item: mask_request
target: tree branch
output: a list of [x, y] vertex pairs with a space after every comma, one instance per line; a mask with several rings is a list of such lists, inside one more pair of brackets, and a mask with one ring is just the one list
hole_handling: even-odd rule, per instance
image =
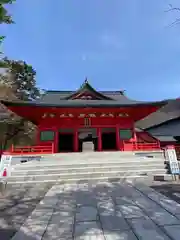
[[165, 12], [176, 11], [180, 11], [180, 8], [176, 8], [178, 7], [174, 8], [176, 7], [172, 8], [171, 8], [165, 11]]

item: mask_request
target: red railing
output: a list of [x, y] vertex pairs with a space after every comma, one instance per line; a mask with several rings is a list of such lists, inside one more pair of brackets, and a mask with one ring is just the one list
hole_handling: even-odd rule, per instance
[[[54, 146], [53, 142], [52, 144], [44, 145], [27, 146], [19, 147], [12, 146], [12, 148], [11, 149], [7, 151], [3, 151], [3, 154], [19, 155], [24, 154], [22, 155], [37, 154], [51, 154], [55, 152]], [[159, 150], [161, 149], [158, 143], [142, 143], [126, 141], [123, 141], [123, 149], [121, 150], [128, 151], [148, 151]], [[175, 146], [177, 154], [178, 155], [180, 156], [180, 144], [179, 146]]]
[[156, 143], [143, 143], [133, 142], [123, 141], [124, 149], [124, 151], [145, 151], [149, 150], [147, 151], [159, 150], [160, 148], [160, 146], [158, 142]]
[[180, 160], [180, 145], [176, 145], [178, 144], [174, 145], [176, 151], [177, 159]]
[[159, 150], [160, 148], [159, 144], [157, 143], [138, 143], [134, 144], [134, 150], [142, 150], [140, 151], [147, 150]]
[[13, 155], [24, 154], [22, 155], [29, 154], [49, 154], [54, 153], [54, 144], [50, 144], [52, 145], [44, 145], [44, 146], [42, 145], [30, 146], [16, 147], [12, 146], [11, 150], [9, 152]]

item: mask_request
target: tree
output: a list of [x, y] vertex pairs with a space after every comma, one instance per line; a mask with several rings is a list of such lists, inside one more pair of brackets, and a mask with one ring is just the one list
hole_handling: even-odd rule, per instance
[[[6, 4], [11, 4], [17, 0], [0, 0], [0, 24], [10, 24], [14, 23], [11, 16], [9, 14], [6, 8]], [[3, 41], [5, 38], [5, 36], [0, 35], [0, 48], [1, 46], [1, 45]], [[0, 60], [0, 67], [4, 67], [4, 66]], [[1, 52], [0, 52], [1, 55], [3, 53]]]
[[[36, 86], [36, 78], [35, 80], [36, 73], [32, 66], [23, 61], [14, 61], [6, 58], [2, 60], [8, 67], [4, 69], [4, 73], [0, 75], [0, 99], [13, 100], [32, 100], [37, 99], [40, 95], [40, 90]], [[0, 141], [1, 149], [2, 151], [7, 148], [11, 143], [20, 145], [21, 143], [26, 144], [32, 144], [34, 139], [36, 128], [33, 124], [11, 112], [6, 109], [3, 105], [0, 105], [0, 133], [1, 131]]]
[[12, 4], [12, 3], [16, 1], [14, 0], [0, 0], [0, 24], [4, 23], [9, 24], [13, 23], [12, 17], [9, 15], [7, 9], [5, 8], [5, 4]]
[[[168, 12], [180, 12], [180, 7], [175, 7], [171, 4], [169, 4], [169, 9], [165, 11]], [[180, 17], [177, 17], [176, 20], [171, 23], [171, 25], [179, 24], [180, 22]]]
[[[27, 64], [23, 61], [15, 61], [5, 58], [0, 60], [0, 67], [4, 69], [4, 73], [0, 75], [0, 99], [5, 99], [12, 100], [16, 99], [23, 100], [29, 100], [36, 99], [40, 95], [40, 91], [36, 86], [36, 82], [35, 77], [36, 73], [32, 66]], [[6, 149], [9, 144], [16, 141], [19, 145], [20, 140], [22, 139], [31, 141], [33, 138], [35, 130], [35, 126], [33, 124], [11, 112], [1, 104], [0, 105], [0, 144], [1, 150]], [[6, 4], [12, 4], [16, 0], [0, 0], [0, 24], [12, 24], [13, 22], [12, 18], [9, 14], [6, 8]], [[5, 37], [0, 35], [0, 47]]]
[[24, 61], [18, 61], [10, 60], [6, 58], [3, 59], [4, 65], [9, 66], [6, 68], [6, 72], [5, 76], [9, 76], [1, 79], [1, 83], [6, 85], [11, 86], [15, 96], [20, 100], [32, 100], [37, 99], [40, 95], [40, 91], [36, 86], [36, 82], [35, 75], [36, 77], [36, 72], [31, 65], [28, 64]]
[[[34, 125], [26, 120], [18, 116], [7, 109], [4, 105], [0, 104], [0, 133], [1, 131], [0, 138], [0, 154], [6, 149], [10, 147], [11, 144], [16, 144], [20, 145], [22, 142], [26, 144], [32, 144], [34, 140], [35, 135], [35, 131], [36, 129]], [[17, 100], [17, 98], [14, 94], [12, 88], [6, 84], [0, 84], [0, 99], [7, 100]]]

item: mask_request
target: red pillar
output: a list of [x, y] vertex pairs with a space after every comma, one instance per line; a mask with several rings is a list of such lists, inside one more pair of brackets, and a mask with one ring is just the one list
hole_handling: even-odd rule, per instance
[[41, 141], [40, 137], [41, 131], [39, 127], [37, 127], [36, 138], [36, 144], [40, 144]]
[[119, 152], [121, 149], [120, 142], [120, 138], [119, 129], [120, 131], [119, 126], [116, 126], [116, 147]]
[[134, 138], [133, 142], [136, 144], [133, 144], [133, 150], [137, 150], [138, 149], [137, 146], [138, 142], [137, 144], [137, 137], [136, 132], [134, 127], [133, 132]]
[[57, 153], [58, 153], [59, 137], [59, 132], [57, 128], [55, 131], [54, 147], [54, 152]]
[[102, 133], [101, 128], [97, 128], [97, 132], [98, 142], [98, 151], [102, 151]]
[[78, 133], [78, 129], [77, 127], [74, 131], [74, 152], [78, 152], [79, 148], [79, 144]]

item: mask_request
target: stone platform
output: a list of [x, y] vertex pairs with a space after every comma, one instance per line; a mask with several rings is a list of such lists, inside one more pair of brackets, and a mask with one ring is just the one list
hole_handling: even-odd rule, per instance
[[32, 212], [23, 224], [12, 238], [12, 240], [73, 240], [87, 239], [96, 240], [135, 240], [139, 239], [144, 240], [178, 240], [180, 235], [180, 204], [159, 193], [140, 182], [129, 182], [112, 183], [108, 182], [100, 183], [80, 183], [72, 184], [54, 185], [49, 189], [44, 197]]

